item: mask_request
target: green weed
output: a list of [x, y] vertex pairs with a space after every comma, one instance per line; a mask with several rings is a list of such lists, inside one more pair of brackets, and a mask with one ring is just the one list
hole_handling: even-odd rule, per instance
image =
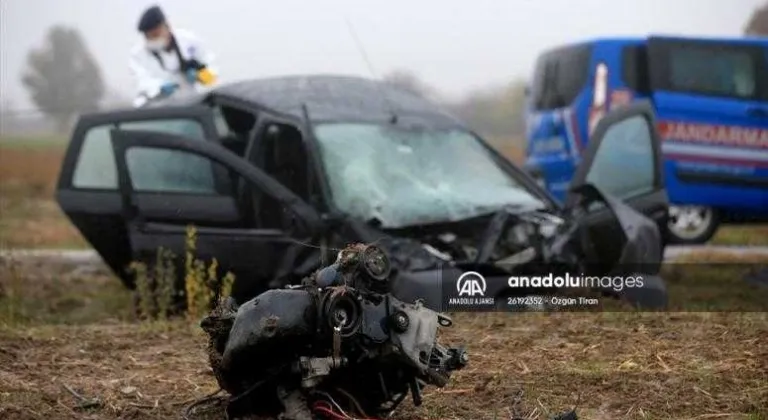
[[197, 257], [197, 229], [193, 226], [189, 226], [186, 233], [183, 285], [178, 287], [176, 266], [178, 259], [174, 253], [166, 249], [159, 249], [151, 270], [142, 262], [135, 261], [129, 266], [136, 285], [135, 301], [138, 314], [142, 319], [152, 319], [167, 320], [181, 305], [185, 308], [187, 318], [191, 320], [199, 320], [223, 300], [230, 296], [235, 277], [232, 273], [228, 272], [223, 276], [219, 275], [220, 267], [216, 258], [207, 263]]

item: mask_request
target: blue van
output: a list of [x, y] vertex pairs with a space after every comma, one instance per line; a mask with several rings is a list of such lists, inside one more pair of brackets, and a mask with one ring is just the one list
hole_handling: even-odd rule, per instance
[[651, 100], [656, 113], [657, 126], [662, 139], [666, 184], [671, 204], [666, 238], [672, 243], [703, 243], [710, 239], [721, 222], [768, 221], [768, 38], [737, 38], [727, 39], [651, 36], [646, 38], [607, 38], [567, 45], [547, 51], [538, 58], [526, 99], [527, 154], [526, 167], [556, 198], [562, 199], [596, 122], [609, 110], [642, 99]]

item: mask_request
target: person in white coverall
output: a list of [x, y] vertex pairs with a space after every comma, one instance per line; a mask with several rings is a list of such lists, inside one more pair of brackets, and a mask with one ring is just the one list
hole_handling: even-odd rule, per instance
[[214, 58], [197, 37], [190, 32], [180, 29], [171, 29], [163, 12], [157, 5], [146, 10], [139, 19], [138, 30], [144, 35], [144, 40], [131, 51], [130, 68], [136, 82], [138, 93], [134, 106], [141, 106], [150, 100], [166, 97], [180, 93], [203, 92], [216, 83], [216, 73], [213, 67]]

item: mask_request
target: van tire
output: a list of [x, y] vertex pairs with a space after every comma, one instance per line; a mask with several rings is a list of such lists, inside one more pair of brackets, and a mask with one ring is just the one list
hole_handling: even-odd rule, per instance
[[720, 216], [717, 210], [711, 207], [701, 206], [677, 206], [671, 205], [669, 212], [669, 219], [667, 225], [667, 233], [669, 240], [669, 244], [682, 245], [692, 245], [703, 244], [709, 241], [715, 235], [720, 223]]

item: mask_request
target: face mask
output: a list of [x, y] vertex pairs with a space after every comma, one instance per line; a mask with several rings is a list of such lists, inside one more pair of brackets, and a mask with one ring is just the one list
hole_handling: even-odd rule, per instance
[[149, 50], [154, 51], [160, 51], [166, 48], [168, 43], [165, 39], [159, 38], [159, 39], [146, 40], [146, 46]]

